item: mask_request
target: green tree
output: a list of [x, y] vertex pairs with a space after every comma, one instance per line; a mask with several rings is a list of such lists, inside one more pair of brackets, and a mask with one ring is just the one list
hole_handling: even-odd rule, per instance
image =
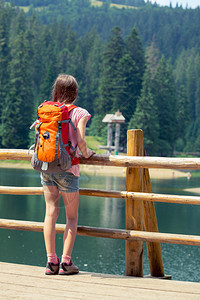
[[[11, 52], [11, 58], [9, 66], [10, 80], [9, 90], [6, 97], [5, 101], [5, 105], [2, 112], [2, 145], [7, 148], [27, 148], [29, 145], [29, 127], [31, 124], [32, 109], [33, 105], [32, 100], [32, 84], [31, 79], [29, 75], [28, 69], [29, 63], [27, 60], [27, 40], [25, 40], [24, 28], [26, 27], [26, 23], [24, 23], [23, 31], [18, 31], [19, 28], [16, 28], [17, 35], [12, 39], [11, 44], [12, 51]], [[22, 24], [19, 22], [20, 26]]]
[[42, 80], [45, 75], [45, 73], [43, 67], [44, 61], [42, 55], [41, 57], [43, 50], [43, 42], [41, 39], [41, 31], [40, 33], [41, 28], [35, 15], [33, 15], [29, 20], [28, 24], [28, 28], [26, 32], [26, 38], [28, 42], [28, 46], [27, 53], [29, 64], [29, 70], [30, 76], [32, 79], [33, 86], [34, 104], [35, 108], [36, 108], [41, 99], [40, 98], [40, 87]]
[[197, 82], [197, 87], [195, 95], [196, 103], [196, 110], [195, 108], [196, 114], [196, 119], [200, 119], [200, 72], [199, 70], [199, 75], [197, 79], [196, 78]]
[[128, 124], [132, 116], [135, 111], [138, 97], [138, 82], [140, 81], [140, 77], [138, 69], [135, 62], [129, 54], [124, 54], [122, 58], [118, 61], [118, 71], [113, 84], [114, 89], [113, 92], [113, 103], [112, 112], [116, 112], [119, 108], [125, 118], [125, 124], [121, 125], [120, 139], [121, 143], [125, 144], [126, 140], [127, 130]]
[[157, 49], [155, 40], [153, 40], [150, 46], [146, 48], [146, 52], [145, 55], [146, 59], [146, 63], [147, 63], [149, 68], [150, 68], [152, 78], [153, 78], [156, 72], [157, 67], [160, 59], [160, 52], [158, 48]]
[[99, 95], [99, 83], [101, 75], [101, 61], [102, 47], [102, 42], [98, 35], [96, 33], [93, 38], [94, 38], [88, 54], [86, 63], [85, 67], [84, 78], [84, 82], [85, 82], [83, 90], [84, 98], [84, 107], [89, 110], [92, 115], [93, 115], [95, 111], [95, 107], [94, 103], [98, 101]]
[[152, 87], [153, 87], [152, 91], [155, 103], [158, 110], [158, 117], [160, 130], [159, 133], [159, 147], [160, 145], [159, 153], [161, 156], [165, 156], [172, 155], [174, 148], [175, 142], [177, 135], [177, 110], [176, 93], [176, 89], [175, 82], [170, 65], [168, 65], [163, 55], [160, 61], [155, 75], [153, 80]]
[[56, 79], [55, 68], [52, 61], [50, 63], [47, 69], [46, 75], [44, 79], [43, 84], [41, 86], [41, 90], [40, 94], [41, 98], [40, 102], [44, 101], [45, 100], [51, 100], [51, 92], [53, 83], [55, 80]]
[[187, 95], [186, 91], [186, 87], [182, 85], [178, 88], [177, 89], [177, 130], [176, 128], [177, 135], [176, 150], [179, 151], [183, 151], [186, 141], [185, 137], [188, 125], [189, 125], [189, 107]]
[[189, 121], [189, 107], [187, 95], [185, 86], [182, 86], [178, 89], [177, 94], [177, 121], [178, 135], [179, 137], [183, 137], [187, 126]]
[[[98, 135], [102, 135], [104, 131], [105, 125], [101, 122], [104, 116], [109, 113], [113, 113], [113, 105], [115, 101], [115, 95], [116, 97], [115, 88], [116, 79], [118, 72], [118, 66], [119, 62], [123, 55], [125, 51], [125, 45], [122, 36], [121, 30], [119, 27], [115, 27], [111, 32], [111, 36], [109, 42], [106, 44], [102, 54], [102, 60], [101, 77], [99, 83], [99, 98], [95, 100], [94, 105], [95, 106], [94, 110], [94, 114], [97, 113], [99, 114], [99, 117], [92, 120], [95, 124], [99, 130]], [[91, 124], [92, 128], [95, 125]]]
[[[1, 98], [0, 105], [0, 132], [2, 131], [1, 126], [2, 128], [1, 122], [2, 124], [2, 111], [5, 104], [5, 100], [7, 93], [9, 85], [9, 74], [8, 69], [7, 67], [10, 60], [10, 56], [9, 37], [9, 33], [11, 20], [14, 15], [13, 9], [4, 7], [2, 3], [0, 1], [0, 100]], [[0, 135], [0, 147], [1, 145], [1, 133]]]
[[[56, 62], [57, 56], [56, 58], [55, 35], [55, 30], [56, 22], [54, 25], [54, 23], [49, 26], [44, 25], [43, 27], [42, 25], [41, 32], [39, 38], [39, 44], [40, 48], [39, 50], [37, 46], [36, 52], [37, 56], [36, 55], [35, 60], [37, 60], [42, 63], [41, 64], [39, 74], [40, 81], [39, 84], [39, 103], [41, 99], [43, 96], [47, 97], [46, 90], [44, 95], [44, 86], [46, 85], [46, 81], [48, 80], [47, 76], [52, 76], [49, 73], [50, 66], [54, 66], [56, 72]], [[41, 96], [40, 91], [42, 91], [42, 95]]]
[[131, 57], [129, 54], [125, 54], [119, 61], [118, 63], [118, 67], [116, 77], [114, 80], [113, 103], [113, 111], [116, 111], [118, 108], [123, 113], [128, 123], [135, 110], [137, 99], [139, 95], [138, 94], [138, 86], [140, 79], [139, 70], [135, 62]]
[[152, 83], [150, 70], [148, 67], [145, 72], [144, 77], [141, 93], [141, 95], [138, 100], [136, 110], [131, 119], [129, 123], [129, 129], [142, 129], [144, 136], [144, 145], [146, 152], [150, 155], [154, 155], [158, 154], [159, 146], [159, 124], [157, 107], [156, 107], [151, 89]]
[[78, 40], [77, 34], [72, 30], [71, 26], [67, 26], [62, 23], [62, 27], [61, 25], [58, 27], [59, 31], [57, 32], [56, 49], [56, 72], [59, 73], [65, 73], [69, 68], [70, 64], [73, 64], [71, 60], [76, 53], [74, 53], [77, 48]]
[[111, 37], [103, 52], [102, 61], [102, 74], [100, 84], [100, 97], [99, 101], [98, 106], [99, 113], [103, 115], [103, 114], [111, 112], [113, 106], [115, 94], [115, 78], [117, 77], [118, 71], [118, 66], [119, 62], [123, 55], [125, 51], [125, 47], [124, 42], [122, 36], [121, 30], [119, 27], [115, 27], [112, 31], [111, 33]]
[[[199, 86], [200, 78], [200, 57], [197, 51], [194, 48], [189, 50], [183, 50], [179, 56], [176, 63], [176, 67], [174, 72], [176, 80], [179, 101], [180, 92], [182, 98], [181, 102], [184, 101], [184, 103], [181, 103], [181, 108], [179, 104], [179, 109], [181, 115], [186, 107], [185, 118], [183, 114], [182, 116], [182, 126], [181, 130], [183, 138], [182, 139], [182, 148], [184, 148], [188, 151], [198, 151], [194, 146], [198, 144], [195, 142], [198, 138], [198, 127], [200, 116]], [[178, 113], [178, 123], [179, 121], [179, 111]], [[183, 139], [185, 135], [188, 138]], [[179, 147], [179, 150], [183, 150], [181, 147]], [[183, 117], [186, 121], [184, 123]], [[182, 93], [184, 89], [184, 94]], [[184, 147], [185, 143], [187, 145]], [[179, 142], [180, 145], [180, 139]]]
[[138, 97], [141, 89], [142, 81], [145, 69], [145, 61], [144, 52], [141, 40], [137, 29], [135, 25], [126, 39], [126, 45], [127, 51], [135, 62], [136, 66], [138, 69], [138, 74], [139, 78], [138, 83]]
[[186, 84], [188, 97], [189, 105], [190, 108], [189, 109], [190, 117], [192, 121], [196, 119], [196, 104], [195, 95], [197, 88], [196, 73], [195, 58], [194, 51], [192, 56], [191, 54], [188, 59], [188, 62], [186, 70]]

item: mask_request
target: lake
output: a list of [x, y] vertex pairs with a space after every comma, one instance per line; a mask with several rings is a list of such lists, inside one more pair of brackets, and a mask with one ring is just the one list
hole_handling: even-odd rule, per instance
[[[125, 242], [121, 240], [77, 236], [72, 256], [74, 263], [78, 265], [79, 269], [83, 271], [102, 273], [118, 274], [122, 275], [125, 271]], [[0, 251], [0, 261], [40, 266], [46, 266], [46, 255], [42, 233], [0, 229], [0, 238], [1, 242]], [[84, 196], [80, 196], [79, 217], [79, 225], [110, 228], [125, 229], [125, 199], [120, 199], [104, 198]], [[165, 244], [161, 244], [162, 250], [164, 269], [166, 275], [171, 275], [173, 280], [200, 282], [200, 247], [192, 246]], [[159, 231], [164, 233], [175, 233], [195, 235], [200, 235], [200, 206], [194, 205], [155, 203]], [[45, 211], [45, 205], [43, 196], [38, 196], [0, 195], [0, 218], [43, 222]], [[181, 178], [167, 179], [151, 179], [153, 193], [185, 195], [193, 195], [183, 190], [187, 188], [199, 187], [200, 179], [200, 172], [193, 171], [190, 181], [185, 177]], [[21, 186], [40, 186], [40, 180], [39, 173], [32, 170], [5, 168], [0, 168], [0, 185]], [[80, 179], [80, 188], [86, 188], [120, 190], [125, 190], [125, 177], [89, 175], [83, 173]], [[146, 245], [144, 242], [144, 275], [150, 275], [147, 254]], [[56, 238], [57, 248], [57, 255], [61, 257], [62, 251], [62, 235], [58, 234]], [[65, 213], [61, 197], [60, 199], [60, 211], [58, 223], [65, 223]]]

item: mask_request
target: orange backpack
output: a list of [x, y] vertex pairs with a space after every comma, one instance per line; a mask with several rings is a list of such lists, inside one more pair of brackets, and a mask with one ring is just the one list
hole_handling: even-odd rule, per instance
[[44, 101], [38, 108], [37, 112], [38, 118], [33, 124], [30, 128], [35, 127], [35, 136], [34, 153], [31, 162], [33, 168], [38, 171], [46, 173], [53, 173], [64, 172], [70, 169], [72, 165], [78, 164], [79, 162], [77, 157], [75, 157], [76, 149], [71, 144], [69, 140], [69, 125], [71, 125], [75, 131], [76, 129], [74, 125], [69, 117], [69, 112], [77, 106], [72, 105], [68, 106], [61, 103], [50, 101]]

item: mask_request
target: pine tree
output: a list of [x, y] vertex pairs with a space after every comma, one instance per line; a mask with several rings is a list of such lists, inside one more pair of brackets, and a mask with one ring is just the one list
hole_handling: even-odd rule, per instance
[[152, 78], [153, 78], [156, 72], [157, 67], [160, 59], [160, 52], [158, 48], [156, 47], [156, 43], [154, 39], [153, 40], [150, 46], [146, 48], [146, 52], [145, 55], [146, 59], [146, 63], [147, 63], [150, 69]]
[[147, 68], [144, 75], [143, 85], [142, 86], [141, 95], [138, 100], [136, 110], [129, 123], [129, 129], [142, 129], [144, 136], [144, 145], [146, 152], [150, 155], [154, 155], [158, 154], [159, 144], [159, 124], [157, 107], [156, 107], [151, 89], [152, 83], [151, 76], [152, 76], [149, 68]]
[[185, 86], [186, 86], [186, 72], [185, 72], [187, 65], [188, 54], [186, 50], [184, 48], [178, 57], [176, 61], [175, 69], [174, 70], [174, 74], [176, 82], [178, 87], [182, 85]]
[[196, 106], [195, 102], [196, 102], [195, 98], [195, 94], [197, 89], [196, 74], [195, 58], [195, 54], [193, 50], [193, 54], [191, 53], [193, 55], [190, 55], [187, 62], [188, 62], [186, 70], [186, 84], [188, 97], [189, 105], [190, 106], [189, 109], [191, 121], [194, 121], [196, 118], [196, 111], [195, 113]]
[[40, 102], [44, 101], [45, 100], [51, 100], [51, 92], [53, 84], [56, 78], [55, 69], [53, 63], [54, 62], [50, 62], [50, 63], [47, 69], [46, 75], [44, 79], [43, 84], [41, 86], [41, 90], [40, 94], [41, 98]]
[[176, 91], [176, 87], [171, 68], [163, 56], [160, 61], [152, 84], [153, 88], [152, 91], [158, 111], [158, 116], [160, 129], [159, 134], [159, 141], [160, 147], [159, 151], [161, 156], [165, 156], [172, 155], [174, 148], [175, 142], [177, 135], [177, 112]]
[[9, 33], [11, 13], [5, 9], [1, 7], [0, 8], [0, 84], [0, 90], [1, 98], [2, 100], [5, 96], [4, 92], [6, 91], [5, 85], [7, 81], [8, 77], [7, 66], [9, 59], [10, 50], [9, 47]]
[[197, 83], [197, 87], [195, 95], [196, 103], [195, 102], [196, 106], [196, 110], [195, 108], [196, 115], [196, 119], [200, 119], [200, 73], [197, 79], [196, 78]]
[[189, 107], [187, 95], [185, 86], [182, 86], [178, 89], [177, 94], [177, 116], [178, 134], [181, 138], [182, 137], [184, 136], [185, 130], [188, 124], [189, 120]]
[[89, 110], [92, 115], [93, 115], [95, 111], [95, 107], [94, 102], [98, 101], [99, 95], [99, 83], [101, 75], [101, 64], [102, 42], [97, 34], [95, 34], [94, 38], [93, 43], [90, 48], [90, 53], [89, 51], [85, 67], [85, 73], [84, 79], [85, 83], [83, 92], [84, 94], [84, 107]]
[[[179, 108], [180, 111], [183, 112], [183, 106], [188, 108], [185, 112], [185, 117], [181, 116], [183, 121], [183, 117], [187, 122], [183, 122], [184, 127], [180, 128], [183, 136], [182, 140], [186, 142], [182, 144], [182, 148], [184, 147], [186, 151], [199, 151], [195, 147], [199, 132], [198, 130], [200, 115], [199, 87], [200, 77], [200, 60], [198, 52], [194, 49], [189, 50], [183, 50], [179, 56], [176, 63], [176, 67], [174, 72], [176, 80], [177, 87], [178, 93], [178, 98], [179, 96], [180, 92], [184, 101], [181, 109]], [[188, 138], [184, 139], [185, 135]], [[179, 119], [179, 112], [178, 114], [178, 121]], [[180, 145], [178, 150], [184, 150], [180, 149]], [[182, 91], [182, 90], [184, 90], [184, 95]]]
[[[53, 65], [56, 72], [56, 58], [57, 60], [56, 54], [55, 47], [56, 49], [55, 42], [55, 32], [53, 32], [57, 29], [53, 28], [57, 25], [53, 24], [52, 24], [48, 26], [43, 26], [40, 35], [40, 52], [37, 52], [37, 56], [38, 57], [34, 58], [42, 62], [40, 71], [39, 75], [40, 79], [39, 85], [40, 91], [41, 91], [46, 83], [46, 77], [49, 70], [50, 65]], [[44, 94], [40, 95], [39, 96], [39, 102], [44, 95]], [[47, 97], [46, 93], [45, 96]]]
[[114, 90], [113, 91], [113, 104], [112, 111], [115, 112], [119, 109], [122, 113], [125, 118], [125, 124], [121, 125], [120, 135], [120, 139], [121, 143], [126, 143], [126, 139], [127, 131], [128, 124], [132, 116], [135, 111], [138, 97], [138, 83], [140, 80], [139, 76], [139, 72], [135, 62], [129, 54], [124, 54], [122, 58], [118, 61], [118, 71], [113, 83]]
[[139, 77], [137, 91], [139, 97], [140, 93], [142, 85], [142, 81], [145, 69], [145, 61], [144, 52], [141, 40], [137, 29], [136, 26], [134, 26], [127, 38], [126, 41], [126, 45], [127, 51], [135, 62], [136, 66], [138, 70], [138, 75]]
[[124, 42], [122, 36], [121, 30], [119, 27], [115, 27], [112, 31], [110, 40], [106, 46], [103, 52], [102, 63], [102, 75], [100, 85], [100, 97], [98, 105], [98, 109], [101, 114], [109, 113], [112, 110], [114, 101], [115, 79], [118, 73], [118, 64], [123, 55], [125, 51], [125, 47]]
[[82, 101], [84, 98], [84, 93], [83, 95], [84, 87], [84, 73], [85, 63], [83, 60], [81, 48], [79, 43], [77, 43], [75, 48], [74, 48], [73, 52], [70, 52], [68, 58], [69, 56], [67, 68], [65, 72], [69, 74], [71, 74], [76, 78], [78, 82], [79, 88], [78, 96], [76, 101], [76, 105], [81, 105], [83, 104]]
[[62, 24], [63, 25], [58, 27], [59, 31], [57, 33], [56, 48], [56, 72], [57, 74], [62, 73], [66, 73], [66, 69], [67, 71], [72, 63], [73, 66], [73, 54], [76, 55], [75, 51], [77, 48], [78, 42], [79, 42], [76, 34], [72, 29], [70, 26], [65, 26]]
[[194, 97], [195, 101], [195, 117], [196, 119], [200, 119], [200, 54], [197, 52], [194, 59], [195, 74], [195, 78], [196, 86]]
[[29, 64], [29, 71], [31, 74], [33, 85], [34, 104], [35, 108], [36, 108], [38, 104], [41, 100], [39, 96], [40, 94], [40, 86], [45, 73], [44, 71], [43, 73], [43, 67], [44, 63], [42, 55], [43, 50], [43, 42], [41, 38], [40, 26], [37, 19], [35, 15], [29, 20], [28, 29], [26, 33], [26, 38], [28, 41], [28, 50], [27, 52]]
[[8, 68], [7, 68], [10, 58], [9, 36], [9, 33], [11, 20], [13, 16], [13, 10], [10, 8], [5, 8], [1, 2], [0, 5], [0, 100], [1, 98], [0, 105], [0, 147], [1, 145], [1, 136], [2, 128], [1, 130], [2, 124], [2, 111], [5, 104], [5, 99], [7, 94], [9, 83], [9, 75]]
[[118, 63], [118, 67], [116, 77], [114, 80], [113, 103], [113, 111], [117, 111], [118, 108], [123, 114], [126, 119], [128, 123], [130, 119], [134, 112], [136, 108], [136, 104], [138, 96], [138, 86], [140, 79], [139, 70], [135, 62], [131, 57], [129, 54], [125, 54], [119, 61]]
[[28, 68], [29, 64], [27, 60], [27, 40], [25, 40], [25, 35], [24, 31], [26, 27], [26, 22], [23, 23], [23, 30], [20, 31], [22, 23], [22, 19], [20, 15], [18, 21], [19, 27], [16, 28], [17, 35], [13, 35], [11, 43], [11, 58], [9, 66], [10, 79], [10, 83], [8, 92], [5, 101], [5, 105], [2, 112], [2, 145], [7, 148], [27, 148], [29, 145], [29, 127], [31, 124], [32, 109], [33, 105], [32, 100], [33, 100], [32, 93], [32, 82], [29, 76]]
[[121, 30], [119, 27], [115, 27], [111, 32], [111, 36], [109, 41], [106, 45], [103, 51], [102, 56], [102, 67], [100, 71], [101, 73], [101, 77], [99, 81], [99, 96], [94, 103], [94, 114], [95, 111], [99, 114], [99, 118], [93, 118], [91, 126], [94, 127], [93, 121], [99, 130], [98, 135], [104, 135], [105, 124], [102, 123], [102, 120], [106, 114], [110, 113], [114, 113], [113, 108], [114, 103], [116, 99], [115, 98], [116, 94], [115, 89], [116, 78], [118, 73], [118, 65], [120, 60], [125, 52], [125, 45], [122, 36]]

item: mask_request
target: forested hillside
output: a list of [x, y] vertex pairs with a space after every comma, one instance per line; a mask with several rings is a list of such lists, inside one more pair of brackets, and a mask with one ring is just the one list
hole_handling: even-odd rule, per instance
[[93, 116], [88, 129], [88, 134], [106, 137], [106, 126], [101, 122], [106, 113], [114, 113], [118, 108], [122, 112], [127, 121], [122, 127], [121, 146], [126, 145], [126, 129], [131, 128], [141, 128], [144, 132], [146, 152], [151, 155], [172, 155], [173, 151], [200, 151], [200, 38], [200, 9], [189, 9], [161, 7], [147, 3], [142, 0], [113, 1], [118, 4], [124, 3], [132, 8], [109, 7], [109, 1], [102, 1], [102, 5], [94, 6], [94, 1], [82, 0], [43, 0], [14, 0], [11, 6], [8, 2], [0, 1], [0, 90], [1, 120], [0, 141], [1, 147], [10, 148], [27, 148], [31, 143], [30, 138], [29, 127], [34, 119], [37, 105], [45, 99], [50, 99], [52, 83], [59, 73], [69, 73], [75, 76], [79, 83], [79, 93], [77, 103], [90, 111]]

